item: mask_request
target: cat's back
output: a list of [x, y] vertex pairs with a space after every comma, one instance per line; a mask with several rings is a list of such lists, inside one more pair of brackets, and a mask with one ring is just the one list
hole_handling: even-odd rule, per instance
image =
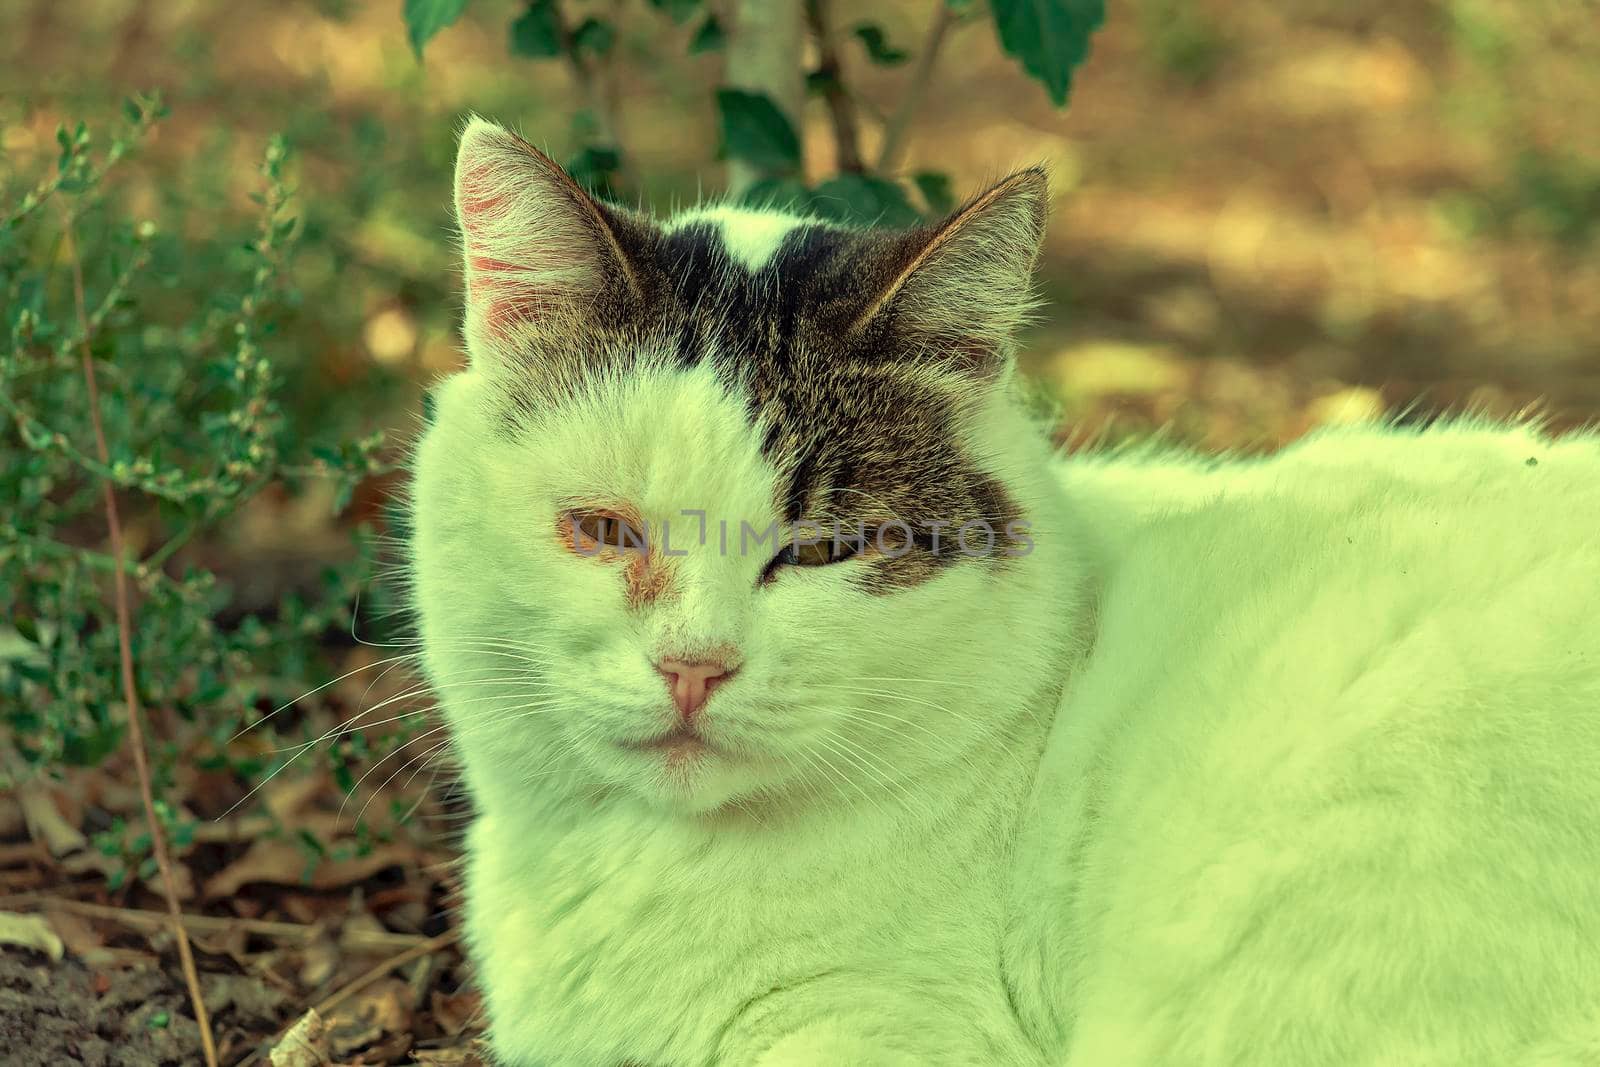
[[[1456, 425], [1422, 433], [1367, 430], [1328, 435], [1269, 460], [1193, 471], [1170, 501], [1124, 488], [1097, 536], [1105, 569], [1097, 649], [1066, 700], [1046, 757], [1034, 830], [1053, 870], [1041, 874], [1070, 912], [1077, 943], [1065, 948], [1055, 1002], [1077, 1019], [1074, 1046], [1082, 1062], [1470, 1062], [1553, 1041], [1575, 1041], [1600, 993], [1600, 444], [1590, 437], [1550, 443], [1528, 430]], [[1119, 476], [1102, 469], [1075, 483], [1088, 491]]]

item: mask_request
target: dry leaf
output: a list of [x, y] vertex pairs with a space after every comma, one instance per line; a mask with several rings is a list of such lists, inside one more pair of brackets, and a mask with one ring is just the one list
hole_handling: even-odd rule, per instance
[[473, 1023], [479, 1013], [481, 1001], [480, 995], [474, 991], [465, 991], [449, 995], [435, 991], [431, 997], [431, 1009], [434, 1020], [444, 1034], [455, 1037]]
[[47, 906], [45, 912], [51, 927], [61, 939], [67, 950], [77, 957], [91, 964], [104, 962], [106, 955], [103, 951], [104, 940], [87, 918], [64, 911], [51, 909]]
[[17, 799], [8, 795], [0, 795], [0, 839], [6, 839], [15, 837], [23, 830], [26, 824], [21, 806]]
[[411, 846], [395, 843], [377, 846], [365, 855], [343, 860], [314, 860], [307, 879], [308, 856], [304, 847], [292, 841], [263, 839], [255, 841], [246, 854], [207, 881], [204, 888], [205, 896], [212, 898], [231, 896], [246, 884], [265, 883], [325, 890], [339, 888], [364, 879], [390, 866], [414, 866], [420, 857], [418, 851]]
[[331, 979], [336, 972], [342, 960], [342, 953], [336, 945], [328, 941], [318, 941], [310, 944], [303, 950], [301, 964], [298, 975], [298, 980], [302, 987], [309, 989], [319, 988]]
[[26, 915], [0, 911], [0, 944], [22, 947], [45, 954], [53, 961], [60, 961], [64, 954], [64, 947], [60, 938], [45, 919], [36, 915]]
[[424, 1067], [489, 1067], [488, 1053], [475, 1042], [450, 1048], [425, 1050], [418, 1050], [412, 1053], [415, 1063]]
[[294, 1025], [274, 1047], [269, 1055], [270, 1067], [325, 1067], [330, 1061], [325, 1023], [315, 1009], [311, 1009]]
[[50, 789], [43, 782], [33, 781], [21, 786], [17, 793], [29, 830], [34, 838], [45, 843], [52, 855], [59, 857], [87, 848], [88, 841], [79, 830], [64, 818]]
[[326, 1024], [329, 1040], [333, 1053], [343, 1058], [353, 1051], [374, 1045], [393, 1035], [409, 1033], [411, 1021], [411, 991], [404, 981], [392, 978], [377, 983], [339, 1007], [329, 1017]]

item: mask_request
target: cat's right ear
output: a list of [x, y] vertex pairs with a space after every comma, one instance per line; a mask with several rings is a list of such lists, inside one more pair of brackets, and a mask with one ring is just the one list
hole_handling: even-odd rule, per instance
[[473, 117], [460, 136], [453, 196], [464, 249], [466, 293], [466, 334], [472, 359], [495, 358], [514, 359], [536, 345], [574, 338], [605, 303], [638, 295], [638, 274], [619, 240], [617, 218], [551, 159], [501, 126]]

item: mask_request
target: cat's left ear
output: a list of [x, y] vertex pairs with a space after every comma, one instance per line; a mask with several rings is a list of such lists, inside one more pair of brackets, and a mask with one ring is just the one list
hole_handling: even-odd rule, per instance
[[624, 246], [619, 211], [600, 203], [549, 157], [498, 125], [474, 117], [461, 134], [455, 173], [455, 207], [463, 239], [467, 296], [466, 327], [468, 346], [475, 361], [486, 355], [513, 355], [533, 344], [574, 340], [590, 320], [628, 304], [639, 292], [639, 274]]
[[1039, 303], [1033, 288], [1033, 272], [1042, 245], [1048, 204], [1048, 181], [1042, 167], [1016, 172], [975, 197], [940, 222], [908, 232], [894, 249], [884, 280], [853, 325], [856, 332], [883, 325], [917, 357], [940, 359], [963, 371], [987, 378], [998, 377], [1013, 352], [1015, 333]]

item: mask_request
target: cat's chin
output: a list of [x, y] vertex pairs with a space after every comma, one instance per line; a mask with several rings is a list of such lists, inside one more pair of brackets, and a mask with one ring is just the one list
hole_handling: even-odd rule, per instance
[[762, 780], [760, 761], [736, 752], [712, 739], [677, 732], [646, 742], [624, 742], [616, 744], [607, 762], [612, 764], [612, 776], [652, 808], [677, 814], [701, 816], [740, 806], [744, 798], [770, 784]]

